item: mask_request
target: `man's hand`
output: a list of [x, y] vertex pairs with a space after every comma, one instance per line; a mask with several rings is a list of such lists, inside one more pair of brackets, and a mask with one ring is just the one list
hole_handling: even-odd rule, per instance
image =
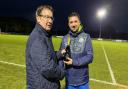
[[64, 63], [68, 65], [72, 65], [73, 64], [73, 60], [72, 59], [68, 57], [66, 62], [65, 60]]
[[61, 54], [63, 57], [66, 52], [66, 49], [62, 49], [61, 52]]

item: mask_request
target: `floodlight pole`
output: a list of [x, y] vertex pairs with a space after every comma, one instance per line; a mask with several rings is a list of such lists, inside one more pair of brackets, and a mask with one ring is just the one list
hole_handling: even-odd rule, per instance
[[1, 31], [1, 27], [0, 30], [0, 35], [2, 32]]
[[102, 31], [101, 27], [102, 21], [100, 19], [99, 24], [100, 27], [99, 32], [99, 39], [101, 39], [101, 36], [102, 32], [100, 31]]
[[100, 8], [102, 9], [99, 9], [97, 13], [97, 17], [99, 18], [99, 23], [100, 27], [99, 32], [99, 40], [101, 40], [102, 28], [102, 21], [104, 18], [106, 14], [106, 9], [104, 8]]

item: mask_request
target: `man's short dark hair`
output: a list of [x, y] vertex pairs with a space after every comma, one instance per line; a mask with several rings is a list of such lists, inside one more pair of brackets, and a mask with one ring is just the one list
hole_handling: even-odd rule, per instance
[[70, 17], [77, 16], [79, 19], [80, 21], [80, 15], [76, 12], [72, 12], [68, 17], [68, 21]]
[[38, 7], [36, 11], [36, 16], [40, 16], [43, 9], [48, 9], [52, 11], [53, 12], [54, 11], [52, 7], [53, 6], [47, 5], [42, 5]]

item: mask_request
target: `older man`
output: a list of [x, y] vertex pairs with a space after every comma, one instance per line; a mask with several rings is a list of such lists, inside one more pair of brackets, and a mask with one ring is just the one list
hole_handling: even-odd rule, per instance
[[61, 57], [61, 53], [62, 55], [64, 51], [61, 51], [57, 53], [57, 57], [56, 54], [54, 51], [53, 46], [51, 39], [51, 36], [50, 31], [52, 27], [53, 21], [53, 10], [51, 6], [47, 5], [42, 5], [38, 7], [36, 11], [36, 18], [37, 22], [34, 29], [30, 35], [30, 36], [27, 43], [26, 52], [26, 63], [27, 81], [27, 89], [59, 89], [60, 87], [59, 80], [63, 78], [64, 76], [64, 69], [60, 68], [55, 61], [55, 59]]

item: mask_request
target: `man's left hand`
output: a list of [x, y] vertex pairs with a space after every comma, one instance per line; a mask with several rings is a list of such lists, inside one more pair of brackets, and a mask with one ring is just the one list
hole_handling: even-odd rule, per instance
[[64, 63], [68, 65], [72, 65], [73, 61], [72, 59], [68, 57], [66, 62], [65, 60]]

